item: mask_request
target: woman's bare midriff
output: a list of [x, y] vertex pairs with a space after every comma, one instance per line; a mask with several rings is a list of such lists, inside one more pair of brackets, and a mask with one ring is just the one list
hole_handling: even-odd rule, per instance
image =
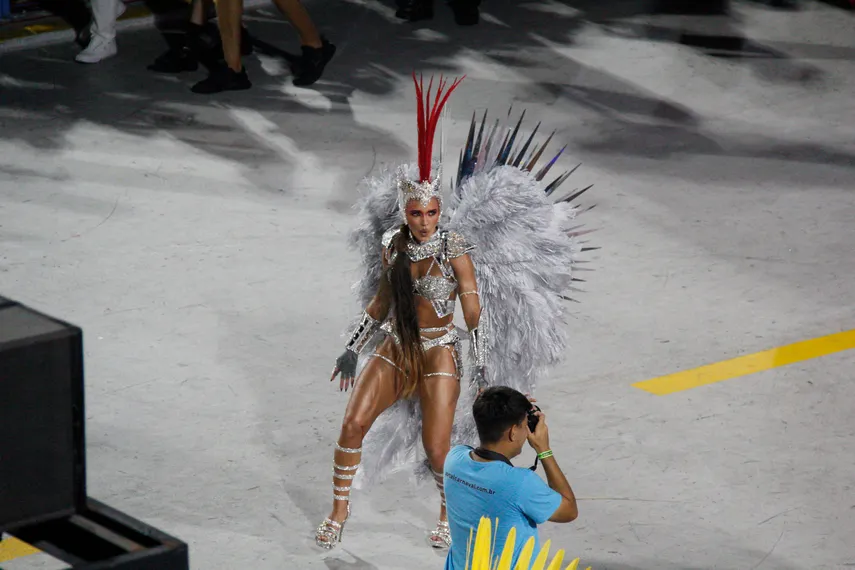
[[[438, 317], [430, 301], [418, 295], [414, 296], [416, 312], [420, 328], [435, 328], [444, 327], [452, 323], [453, 319], [453, 314], [442, 318]], [[442, 276], [440, 269], [435, 264], [428, 273], [428, 268], [431, 267], [431, 259], [426, 259], [412, 265], [413, 279], [417, 279], [427, 274], [435, 276]], [[420, 334], [425, 338], [437, 338], [446, 333], [443, 331], [433, 333], [423, 332]], [[456, 298], [456, 295], [452, 295], [452, 299]]]
[[[445, 327], [453, 322], [453, 314], [443, 318], [438, 318], [431, 302], [421, 296], [415, 296], [415, 302], [418, 322], [421, 329], [428, 328], [434, 328]], [[430, 332], [422, 331], [421, 334], [424, 338], [437, 338], [445, 334], [445, 331], [435, 332]]]

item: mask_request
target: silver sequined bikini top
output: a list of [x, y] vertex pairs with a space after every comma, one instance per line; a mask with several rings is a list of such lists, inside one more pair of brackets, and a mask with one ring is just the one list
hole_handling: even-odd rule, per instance
[[414, 290], [416, 294], [425, 298], [431, 301], [438, 300], [448, 299], [457, 288], [458, 284], [456, 280], [453, 276], [446, 277], [427, 274], [414, 282]]
[[[414, 293], [430, 301], [438, 317], [442, 318], [454, 313], [455, 301], [449, 298], [457, 288], [458, 284], [449, 261], [472, 251], [475, 247], [466, 241], [464, 237], [458, 233], [438, 229], [428, 241], [420, 243], [410, 238], [407, 249], [408, 256], [413, 263], [430, 258], [433, 259], [426, 275], [414, 281]], [[381, 240], [386, 252], [387, 262], [391, 265], [397, 257], [397, 252], [388, 249], [400, 231], [400, 226], [387, 231]], [[435, 265], [439, 268], [443, 275], [430, 275]]]

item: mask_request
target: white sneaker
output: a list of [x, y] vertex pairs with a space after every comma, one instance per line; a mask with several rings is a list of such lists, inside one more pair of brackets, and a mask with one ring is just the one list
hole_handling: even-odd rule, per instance
[[93, 35], [88, 46], [75, 57], [75, 61], [82, 63], [96, 63], [113, 56], [117, 55], [117, 46], [115, 40], [108, 40], [98, 35]]
[[[117, 47], [115, 39], [115, 28], [116, 22], [125, 12], [127, 8], [122, 0], [116, 0], [113, 5], [115, 10], [115, 17], [112, 21], [104, 22], [109, 29], [107, 30], [99, 30], [93, 25], [90, 41], [86, 48], [79, 53], [75, 58], [76, 61], [82, 63], [96, 63], [113, 56], [117, 55]], [[104, 33], [112, 39], [105, 38], [101, 33]]]

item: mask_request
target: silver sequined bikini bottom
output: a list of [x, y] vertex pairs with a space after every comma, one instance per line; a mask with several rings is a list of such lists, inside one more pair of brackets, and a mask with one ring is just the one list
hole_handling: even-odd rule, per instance
[[[422, 348], [425, 353], [434, 348], [442, 346], [454, 351], [455, 363], [457, 374], [445, 372], [430, 372], [425, 374], [424, 377], [445, 376], [459, 378], [458, 374], [463, 369], [462, 362], [461, 340], [453, 323], [443, 327], [437, 327], [421, 328], [420, 333], [436, 333], [444, 331], [446, 333], [436, 338], [427, 338], [422, 335]], [[392, 338], [396, 344], [400, 346], [400, 340], [392, 320], [385, 320], [380, 327], [380, 330]], [[393, 361], [383, 355], [374, 352], [371, 356], [380, 358], [402, 371]]]

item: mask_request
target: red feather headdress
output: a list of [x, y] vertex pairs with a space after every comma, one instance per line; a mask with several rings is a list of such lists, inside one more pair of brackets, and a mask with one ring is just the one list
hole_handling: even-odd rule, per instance
[[447, 82], [440, 76], [437, 93], [431, 105], [432, 77], [429, 83], [427, 93], [424, 92], [423, 80], [420, 76], [417, 80], [415, 70], [413, 76], [418, 103], [417, 108], [418, 134], [418, 154], [419, 182], [430, 182], [434, 138], [436, 129], [442, 110], [450, 95], [462, 81], [465, 76], [455, 80], [450, 87], [446, 88]]
[[431, 180], [432, 162], [432, 156], [434, 137], [442, 111], [451, 93], [461, 82], [464, 78], [456, 79], [449, 88], [441, 76], [435, 97], [431, 100], [433, 80], [432, 78], [425, 94], [423, 80], [413, 72], [413, 78], [418, 99], [417, 111], [418, 139], [418, 180], [411, 180], [404, 176], [398, 179], [399, 203], [402, 219], [406, 219], [405, 209], [409, 201], [415, 200], [426, 207], [430, 200], [435, 198], [441, 206], [441, 177], [437, 176], [437, 180]]

